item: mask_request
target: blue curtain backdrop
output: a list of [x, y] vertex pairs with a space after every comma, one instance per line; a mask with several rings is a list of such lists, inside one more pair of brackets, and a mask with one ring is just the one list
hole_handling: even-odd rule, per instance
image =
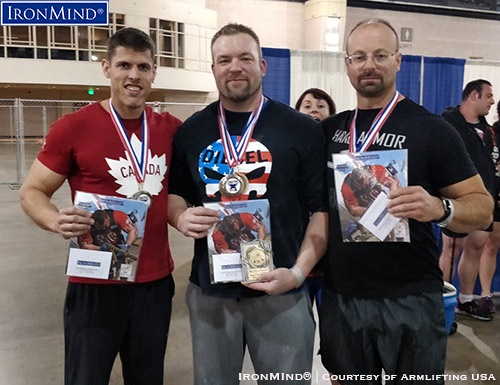
[[263, 91], [264, 95], [288, 105], [290, 104], [290, 49], [262, 48], [264, 58], [267, 63], [267, 73], [263, 80]]
[[[421, 56], [403, 55], [401, 69], [396, 76], [397, 87], [400, 92], [414, 101], [420, 103], [430, 111], [439, 115], [446, 107], [460, 104], [464, 77], [465, 59], [424, 57], [423, 64], [423, 82], [421, 78], [421, 69], [422, 63]], [[291, 81], [290, 56], [290, 49], [262, 48], [264, 59], [268, 62], [267, 73], [263, 80], [263, 91], [265, 95], [289, 105], [290, 101], [290, 85]], [[423, 100], [419, 100], [422, 92]]]
[[420, 103], [421, 80], [420, 82], [421, 74], [421, 66], [422, 58], [421, 56], [407, 55], [403, 55], [402, 59], [401, 68], [396, 77], [397, 90], [402, 94], [417, 103]]
[[465, 59], [442, 58], [432, 57], [424, 57], [424, 65], [423, 106], [433, 113], [440, 114], [446, 107], [460, 105], [464, 75]]

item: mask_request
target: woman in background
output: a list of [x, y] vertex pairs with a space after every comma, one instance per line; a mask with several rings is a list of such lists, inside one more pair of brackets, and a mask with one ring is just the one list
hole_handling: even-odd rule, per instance
[[316, 88], [311, 88], [304, 91], [298, 99], [295, 106], [295, 109], [314, 118], [316, 121], [321, 121], [336, 113], [336, 109], [335, 104], [331, 97], [323, 90]]

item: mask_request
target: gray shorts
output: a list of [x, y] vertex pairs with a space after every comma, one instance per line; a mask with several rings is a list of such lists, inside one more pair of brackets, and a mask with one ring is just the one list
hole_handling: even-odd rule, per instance
[[[371, 299], [346, 297], [324, 289], [320, 311], [320, 352], [323, 364], [330, 373], [338, 376], [342, 385], [359, 384], [367, 385], [381, 384], [382, 369], [387, 377], [385, 384], [444, 384], [444, 374], [447, 334], [445, 328], [444, 303], [442, 293], [426, 293], [399, 298]], [[367, 375], [362, 380], [354, 375]]]
[[298, 385], [310, 384], [310, 380], [283, 381], [281, 374], [297, 374], [299, 379], [305, 372], [311, 372], [313, 353], [315, 324], [309, 299], [305, 290], [289, 294], [274, 296], [267, 295], [255, 298], [230, 299], [205, 295], [198, 286], [190, 283], [186, 293], [186, 301], [189, 309], [192, 335], [194, 371], [194, 385], [238, 385], [247, 373], [242, 373], [243, 358], [247, 346], [256, 374], [274, 374], [264, 378], [258, 384], [275, 385], [291, 384]]

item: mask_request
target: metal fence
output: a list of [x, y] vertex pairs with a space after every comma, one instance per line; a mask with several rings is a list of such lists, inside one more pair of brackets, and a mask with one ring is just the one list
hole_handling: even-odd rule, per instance
[[[51, 124], [64, 115], [75, 111], [94, 101], [72, 101], [66, 100], [60, 101], [46, 100], [10, 99], [0, 99], [0, 184], [8, 184], [13, 189], [18, 188], [26, 176], [29, 168], [40, 150], [41, 144], [49, 129]], [[195, 112], [203, 108], [206, 104], [198, 103], [186, 103], [154, 102], [149, 104], [158, 112], [168, 112], [182, 120], [184, 120]]]

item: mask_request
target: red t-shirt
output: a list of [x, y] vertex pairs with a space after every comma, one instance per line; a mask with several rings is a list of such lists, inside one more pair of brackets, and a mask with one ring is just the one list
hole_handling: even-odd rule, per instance
[[[52, 125], [46, 139], [46, 143], [38, 156], [38, 160], [51, 170], [67, 177], [73, 198], [76, 190], [92, 193], [130, 198], [139, 188], [131, 163], [109, 114], [99, 103], [94, 103], [73, 113], [65, 115]], [[173, 271], [174, 265], [168, 242], [167, 208], [168, 198], [168, 176], [171, 158], [173, 137], [181, 121], [168, 113], [158, 114], [147, 106], [146, 113], [150, 134], [150, 142], [146, 176], [143, 188], [154, 197], [148, 213], [136, 279], [136, 282], [149, 282], [166, 276]], [[142, 119], [123, 119], [123, 123], [133, 147], [139, 149], [142, 141]], [[70, 281], [84, 283], [120, 283], [120, 281], [101, 280], [76, 277], [70, 277]]]

